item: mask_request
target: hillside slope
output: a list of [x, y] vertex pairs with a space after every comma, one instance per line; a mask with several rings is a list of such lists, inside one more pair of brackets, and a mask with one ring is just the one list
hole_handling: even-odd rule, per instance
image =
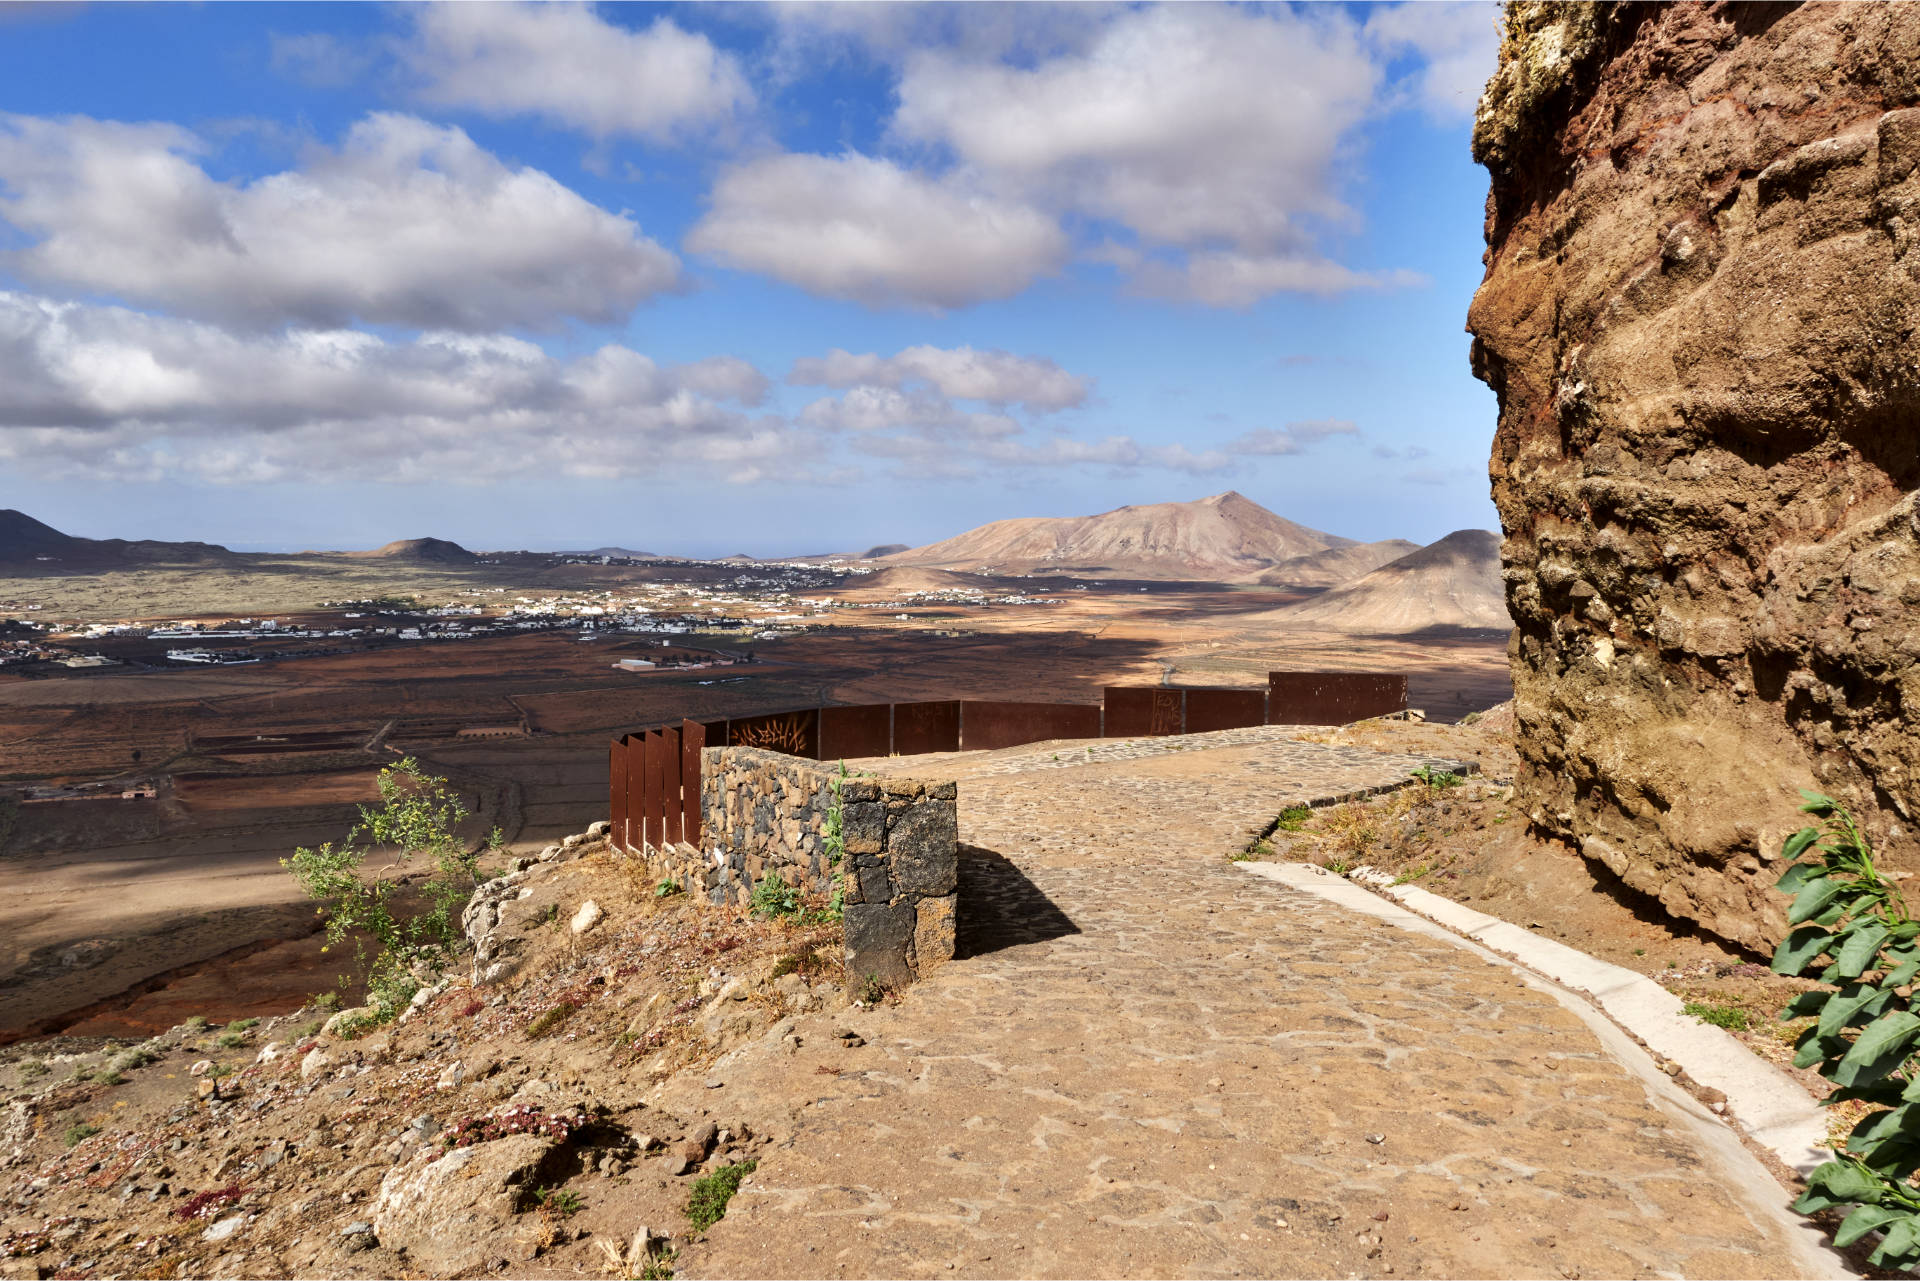
[[162, 563], [196, 563], [228, 560], [235, 555], [222, 546], [197, 542], [168, 542], [151, 540], [93, 539], [70, 536], [16, 509], [0, 509], [0, 569], [48, 574], [106, 570]]
[[375, 550], [344, 553], [354, 558], [397, 560], [429, 564], [471, 564], [477, 559], [474, 554], [458, 544], [447, 540], [429, 537], [393, 541]]
[[999, 574], [1066, 574], [1192, 580], [1250, 581], [1282, 562], [1356, 545], [1350, 541], [1288, 521], [1233, 491], [1190, 502], [1128, 506], [1090, 517], [1024, 518], [992, 522], [951, 538], [884, 557], [885, 563]]
[[1402, 633], [1438, 626], [1497, 629], [1510, 627], [1500, 570], [1498, 534], [1482, 530], [1460, 530], [1303, 603], [1279, 609], [1265, 616], [1277, 622], [1311, 622], [1359, 633]]
[[1403, 539], [1390, 539], [1376, 542], [1349, 544], [1284, 561], [1259, 576], [1257, 582], [1263, 586], [1292, 587], [1329, 587], [1348, 582], [1419, 549], [1419, 544]]

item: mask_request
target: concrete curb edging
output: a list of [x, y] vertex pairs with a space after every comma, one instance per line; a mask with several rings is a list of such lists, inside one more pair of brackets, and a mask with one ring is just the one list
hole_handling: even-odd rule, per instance
[[[1638, 1037], [1645, 1048], [1680, 1065], [1694, 1081], [1725, 1093], [1727, 1114], [1739, 1120], [1749, 1136], [1802, 1176], [1827, 1159], [1825, 1116], [1799, 1085], [1754, 1055], [1724, 1031], [1683, 1015], [1681, 1000], [1648, 978], [1412, 886], [1366, 886], [1306, 864], [1247, 861], [1235, 864], [1239, 869], [1416, 933], [1448, 941], [1533, 980], [1586, 1022], [1613, 1052], [1681, 1113], [1736, 1171], [1744, 1167], [1774, 1189], [1778, 1187], [1725, 1123], [1656, 1069], [1621, 1029]], [[1828, 1245], [1826, 1234], [1772, 1198], [1756, 1196], [1775, 1215], [1785, 1218], [1806, 1250], [1810, 1275], [1856, 1276]]]

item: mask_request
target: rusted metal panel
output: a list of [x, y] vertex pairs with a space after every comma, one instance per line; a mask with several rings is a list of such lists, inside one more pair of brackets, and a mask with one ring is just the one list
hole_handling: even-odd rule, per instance
[[901, 703], [893, 704], [892, 753], [899, 755], [913, 755], [960, 750], [960, 703], [956, 700]]
[[1036, 703], [965, 700], [961, 704], [961, 750], [989, 750], [1051, 739], [1072, 738], [1098, 738], [1101, 732], [1101, 706], [1087, 704]]
[[826, 760], [887, 756], [891, 749], [892, 707], [889, 703], [853, 706], [819, 708], [819, 759]]
[[1218, 730], [1259, 726], [1266, 723], [1267, 693], [1258, 689], [1212, 688], [1190, 688], [1185, 691], [1185, 724], [1187, 733], [1200, 733]]
[[1106, 687], [1103, 692], [1104, 705], [1103, 736], [1111, 738], [1173, 735], [1184, 732], [1184, 690], [1177, 688], [1142, 686], [1138, 687]]
[[678, 726], [669, 726], [662, 730], [663, 741], [662, 756], [665, 840], [671, 845], [683, 841], [685, 802], [682, 791], [682, 768], [683, 750], [680, 732]]
[[1345, 724], [1406, 709], [1407, 702], [1407, 676], [1369, 673], [1269, 672], [1268, 724]]
[[818, 760], [818, 708], [808, 708], [795, 711], [729, 720], [729, 746], [760, 748]]
[[667, 841], [665, 823], [668, 804], [665, 775], [665, 760], [666, 742], [662, 730], [654, 729], [647, 732], [646, 741], [648, 792], [647, 822], [653, 845], [662, 849]]
[[684, 838], [688, 844], [700, 847], [703, 828], [702, 787], [702, 752], [707, 740], [707, 727], [699, 722], [684, 720], [680, 728], [681, 750], [681, 781], [684, 798]]
[[626, 750], [624, 741], [616, 739], [609, 743], [609, 795], [610, 805], [609, 822], [610, 826], [609, 837], [615, 848], [625, 848], [627, 811], [626, 794], [627, 777], [625, 756]]
[[627, 791], [627, 842], [630, 849], [640, 850], [647, 843], [644, 824], [645, 806], [645, 776], [644, 733], [626, 735]]

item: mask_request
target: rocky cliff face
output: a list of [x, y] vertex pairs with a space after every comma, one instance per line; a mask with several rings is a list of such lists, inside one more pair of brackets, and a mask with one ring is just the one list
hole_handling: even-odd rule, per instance
[[1920, 731], [1907, 717], [1920, 703], [1920, 345], [1920, 11], [1906, 6], [1715, 4], [1588, 6], [1511, 4], [1500, 67], [1481, 104], [1474, 149], [1491, 174], [1486, 275], [1469, 314], [1476, 373], [1499, 394], [1500, 418], [1490, 469], [1502, 523], [1523, 788], [1534, 821], [1675, 911], [1736, 942], [1769, 948], [1782, 927], [1772, 859], [1796, 820], [1797, 786], [1821, 787], [1854, 805], [1894, 866], [1915, 866]]

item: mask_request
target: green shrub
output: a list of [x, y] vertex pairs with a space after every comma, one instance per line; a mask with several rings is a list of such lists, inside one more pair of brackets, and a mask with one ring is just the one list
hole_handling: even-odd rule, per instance
[[[470, 851], [456, 829], [469, 812], [445, 778], [428, 775], [412, 757], [380, 770], [377, 780], [381, 801], [377, 807], [360, 806], [358, 820], [338, 845], [328, 841], [315, 849], [301, 848], [283, 862], [326, 921], [327, 950], [352, 940], [357, 958], [366, 964], [369, 999], [382, 1022], [398, 1016], [420, 984], [412, 973], [419, 965], [437, 972], [466, 941], [457, 918], [477, 884], [479, 859], [500, 849], [501, 832], [494, 828], [482, 850]], [[394, 900], [400, 882], [366, 866], [369, 856], [382, 849], [395, 852], [395, 862], [406, 863], [418, 854], [431, 860], [434, 869], [423, 886], [429, 907], [411, 916], [396, 915]], [[369, 960], [362, 937], [372, 938], [375, 952]]]
[[1793, 1208], [1804, 1215], [1844, 1206], [1849, 1210], [1833, 1241], [1843, 1249], [1876, 1230], [1885, 1234], [1868, 1259], [1874, 1268], [1912, 1270], [1920, 1266], [1920, 1190], [1911, 1181], [1920, 1170], [1920, 1018], [1914, 1011], [1911, 987], [1920, 976], [1920, 929], [1897, 887], [1877, 872], [1868, 842], [1845, 807], [1825, 795], [1803, 791], [1802, 811], [1822, 820], [1787, 837], [1781, 853], [1791, 863], [1775, 887], [1795, 896], [1787, 914], [1791, 931], [1776, 949], [1771, 968], [1782, 975], [1815, 977], [1825, 988], [1802, 993], [1781, 1013], [1781, 1020], [1815, 1019], [1796, 1040], [1795, 1067], [1814, 1067], [1837, 1086], [1823, 1102], [1828, 1105], [1857, 1101], [1871, 1105], [1834, 1156], [1813, 1171]]
[[569, 1217], [577, 1213], [582, 1207], [582, 1203], [577, 1195], [569, 1189], [540, 1187], [533, 1192], [534, 1200], [544, 1210], [558, 1217]]
[[1312, 816], [1311, 807], [1304, 805], [1294, 805], [1283, 810], [1276, 821], [1277, 829], [1289, 832], [1300, 832]]
[[1437, 770], [1429, 766], [1421, 766], [1411, 772], [1411, 777], [1424, 783], [1432, 790], [1444, 790], [1460, 786], [1464, 781], [1461, 775], [1447, 771]]
[[192, 1032], [204, 1031], [209, 1025], [209, 1020], [203, 1015], [193, 1015], [184, 1020], [181, 1026]]
[[64, 1133], [63, 1140], [66, 1146], [71, 1148], [88, 1138], [100, 1132], [100, 1126], [89, 1123], [76, 1123], [68, 1128]]
[[338, 992], [328, 991], [316, 995], [311, 1002], [316, 1009], [328, 1013], [337, 1012], [341, 1006], [341, 998]]
[[780, 918], [796, 916], [802, 912], [803, 906], [799, 888], [788, 885], [778, 872], [769, 871], [755, 884], [750, 901], [750, 908], [753, 914], [765, 918]]
[[229, 1031], [221, 1033], [215, 1040], [218, 1046], [229, 1049], [238, 1047], [243, 1044], [246, 1038], [243, 1033]]
[[685, 1213], [695, 1231], [705, 1231], [724, 1217], [727, 1206], [743, 1178], [758, 1166], [753, 1160], [725, 1166], [698, 1180], [691, 1187]]
[[31, 1080], [47, 1075], [51, 1070], [49, 1066], [44, 1060], [36, 1059], [25, 1059], [18, 1064], [18, 1069], [22, 1079]]
[[261, 1020], [256, 1017], [246, 1017], [233, 1020], [226, 1025], [226, 1029], [231, 1032], [245, 1032], [257, 1026]]
[[1706, 1023], [1732, 1031], [1748, 1031], [1751, 1026], [1751, 1017], [1747, 1009], [1734, 1005], [1690, 1001], [1683, 1004], [1683, 1013]]
[[671, 878], [663, 878], [654, 890], [654, 897], [663, 899], [683, 893], [683, 887], [678, 880]]

